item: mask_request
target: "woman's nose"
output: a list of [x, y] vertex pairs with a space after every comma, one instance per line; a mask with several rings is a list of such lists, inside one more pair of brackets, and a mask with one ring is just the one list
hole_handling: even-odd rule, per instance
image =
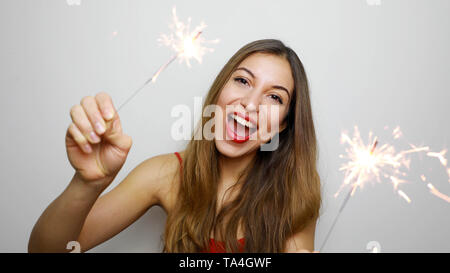
[[257, 110], [257, 106], [259, 105], [259, 97], [257, 93], [258, 92], [250, 92], [249, 94], [241, 99], [241, 103], [244, 108], [249, 112], [252, 112]]
[[251, 102], [248, 104], [244, 105], [245, 110], [248, 112], [253, 112], [257, 110], [255, 109], [257, 109], [255, 104]]

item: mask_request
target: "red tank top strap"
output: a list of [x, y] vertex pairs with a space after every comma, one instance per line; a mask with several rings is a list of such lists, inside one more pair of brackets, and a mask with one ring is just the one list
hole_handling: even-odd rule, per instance
[[180, 165], [180, 170], [182, 174], [182, 170], [183, 164], [182, 163], [182, 159], [179, 153], [178, 152], [174, 152], [174, 153], [177, 157], [179, 161]]

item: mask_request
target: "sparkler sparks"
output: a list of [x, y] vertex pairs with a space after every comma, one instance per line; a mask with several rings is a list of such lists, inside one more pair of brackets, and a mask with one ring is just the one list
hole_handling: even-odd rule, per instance
[[216, 39], [211, 41], [206, 40], [202, 37], [199, 36], [207, 26], [204, 22], [201, 22], [191, 33], [190, 28], [191, 19], [189, 16], [187, 24], [180, 22], [176, 14], [176, 9], [174, 6], [172, 10], [173, 19], [173, 23], [168, 27], [174, 32], [168, 35], [162, 33], [158, 41], [160, 44], [172, 48], [175, 52], [181, 63], [184, 59], [188, 67], [191, 67], [190, 62], [191, 57], [195, 59], [201, 64], [203, 55], [207, 52], [211, 52], [215, 51], [211, 48], [204, 47], [203, 44], [210, 43], [218, 43], [220, 39]]
[[431, 193], [440, 198], [450, 203], [450, 197], [440, 192], [430, 183], [428, 183], [427, 186], [430, 190]]
[[411, 200], [403, 191], [399, 190], [397, 191], [399, 195], [405, 199], [408, 203], [411, 203]]
[[[427, 187], [430, 189], [430, 193], [450, 203], [450, 197], [442, 193], [435, 188], [431, 183], [427, 183]], [[425, 176], [423, 175], [421, 175], [421, 178], [423, 182], [426, 182], [427, 180]], [[450, 174], [449, 175], [450, 177]]]
[[438, 153], [434, 152], [428, 152], [427, 155], [431, 157], [435, 157], [438, 158], [441, 163], [444, 167], [447, 166], [447, 159], [444, 157], [447, 151], [445, 148], [443, 151], [442, 149], [442, 151]]
[[[369, 141], [370, 145], [365, 145], [362, 140], [357, 126], [355, 126], [352, 139], [346, 132], [341, 134], [341, 143], [350, 146], [345, 150], [347, 155], [338, 155], [341, 158], [349, 160], [341, 166], [340, 171], [345, 171], [344, 180], [339, 189], [334, 196], [337, 197], [343, 188], [350, 185], [351, 187], [341, 206], [325, 239], [320, 249], [320, 252], [325, 245], [340, 215], [351, 196], [353, 196], [358, 187], [362, 189], [366, 182], [373, 181], [381, 182], [381, 177], [392, 183], [393, 187], [397, 194], [409, 203], [411, 203], [410, 197], [403, 191], [398, 189], [400, 184], [408, 182], [405, 178], [410, 167], [411, 160], [408, 156], [414, 153], [427, 152], [426, 156], [438, 158], [442, 166], [447, 167], [447, 160], [445, 157], [447, 150], [445, 149], [438, 153], [430, 151], [429, 146], [419, 147], [410, 144], [410, 149], [398, 152], [397, 153], [393, 145], [386, 143], [377, 148], [378, 142], [378, 137], [372, 139], [373, 133], [369, 131]], [[450, 203], [450, 197], [440, 192], [429, 182], [427, 186], [432, 194]], [[398, 126], [392, 132], [393, 139], [398, 139], [403, 136]], [[420, 177], [423, 182], [427, 181], [423, 173]], [[450, 168], [446, 168], [447, 173], [450, 181]], [[388, 129], [386, 125], [384, 129]]]
[[213, 52], [213, 49], [205, 47], [204, 44], [209, 43], [217, 43], [219, 40], [208, 41], [201, 37], [200, 36], [206, 27], [204, 21], [191, 32], [190, 27], [191, 18], [189, 16], [187, 25], [181, 22], [176, 15], [176, 9], [174, 6], [172, 10], [173, 18], [173, 24], [169, 25], [169, 28], [174, 32], [168, 35], [162, 34], [158, 39], [159, 45], [164, 45], [174, 50], [175, 54], [164, 64], [142, 85], [123, 103], [118, 108], [117, 112], [142, 90], [145, 86], [151, 82], [154, 83], [158, 77], [174, 60], [178, 58], [180, 62], [185, 61], [188, 67], [191, 67], [190, 59], [194, 58], [201, 64], [203, 56], [206, 52]]
[[[408, 170], [410, 165], [410, 160], [406, 155], [423, 151], [429, 151], [429, 147], [418, 147], [411, 145], [412, 149], [396, 152], [395, 147], [386, 143], [377, 149], [378, 139], [376, 136], [372, 141], [373, 132], [369, 132], [369, 141], [370, 145], [365, 145], [362, 140], [357, 126], [355, 126], [352, 139], [347, 133], [342, 133], [341, 138], [341, 143], [348, 144], [349, 148], [346, 149], [346, 156], [341, 155], [340, 157], [349, 159], [347, 163], [343, 164], [339, 171], [345, 171], [345, 176], [343, 184], [335, 195], [336, 198], [342, 189], [349, 184], [353, 184], [351, 195], [352, 196], [358, 187], [363, 188], [364, 184], [370, 181], [375, 180], [380, 183], [382, 178], [388, 178], [399, 195], [409, 202], [412, 202], [404, 192], [399, 190], [398, 187], [401, 183], [406, 183], [407, 181], [401, 178], [407, 175], [403, 170]], [[398, 139], [402, 134], [398, 126], [393, 132], [394, 139]]]

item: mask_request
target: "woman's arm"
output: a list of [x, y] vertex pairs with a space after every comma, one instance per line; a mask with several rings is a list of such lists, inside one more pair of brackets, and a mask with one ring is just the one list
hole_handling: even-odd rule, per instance
[[288, 239], [287, 243], [286, 244], [286, 248], [284, 252], [298, 253], [301, 252], [316, 252], [318, 251], [314, 251], [314, 241], [316, 224], [316, 220], [312, 220], [307, 224], [303, 230], [297, 233]]
[[135, 221], [151, 207], [160, 203], [160, 192], [170, 184], [170, 180], [176, 172], [177, 160], [172, 154], [166, 154], [153, 157], [144, 161], [131, 171], [125, 179], [111, 191], [98, 198], [104, 189], [95, 188], [90, 184], [85, 182], [75, 175], [66, 190], [47, 207], [35, 225], [31, 234], [28, 247], [28, 252], [68, 252], [66, 246], [69, 241], [78, 241], [83, 252], [88, 250], [116, 235]]
[[172, 154], [164, 154], [146, 160], [138, 166], [115, 188], [103, 196], [97, 201], [88, 215], [85, 223], [78, 238], [82, 251], [86, 251], [94, 247], [111, 238], [129, 226], [139, 218], [150, 208], [155, 205], [161, 205], [162, 196], [168, 192], [177, 173], [179, 164], [177, 158]]
[[42, 214], [36, 223], [31, 233], [28, 244], [28, 252], [67, 252], [66, 245], [69, 241], [73, 241], [77, 239], [86, 216], [102, 191], [102, 188], [92, 183], [85, 183], [76, 172], [71, 181], [63, 193], [54, 200], [46, 209]]

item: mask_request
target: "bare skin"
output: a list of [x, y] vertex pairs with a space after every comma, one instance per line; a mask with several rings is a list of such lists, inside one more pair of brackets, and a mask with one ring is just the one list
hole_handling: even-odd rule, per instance
[[[82, 253], [112, 238], [140, 218], [147, 210], [156, 205], [162, 207], [169, 215], [174, 206], [180, 181], [178, 160], [173, 153], [155, 156], [142, 162], [127, 175], [120, 184], [106, 194], [100, 195], [112, 182], [123, 165], [132, 145], [132, 139], [123, 133], [119, 116], [109, 95], [103, 92], [93, 97], [84, 97], [79, 105], [75, 105], [70, 111], [72, 122], [67, 129], [66, 140], [66, 148], [69, 160], [75, 171], [74, 176], [66, 188], [45, 210], [36, 223], [30, 236], [28, 247], [28, 252], [68, 252], [66, 246], [69, 241], [79, 241]], [[218, 144], [225, 153], [220, 159], [222, 179], [219, 183], [218, 202], [230, 200], [237, 192], [224, 196], [226, 191], [236, 180], [238, 174], [254, 155], [257, 144], [248, 142], [246, 148], [240, 150], [226, 143]], [[285, 252], [312, 252], [314, 247], [315, 220], [309, 224], [304, 230], [291, 237], [287, 242]], [[258, 89], [245, 98], [249, 105], [267, 100], [263, 87], [267, 81], [260, 81], [258, 85]], [[237, 105], [240, 99], [233, 96], [230, 101]], [[242, 230], [238, 229], [237, 239], [244, 236]], [[288, 96], [281, 90], [279, 94], [286, 100]], [[263, 76], [265, 72], [260, 70], [259, 77]], [[258, 65], [258, 60], [253, 59], [253, 64]], [[239, 155], [232, 156], [237, 150]], [[247, 63], [247, 67], [251, 67], [251, 63]]]

